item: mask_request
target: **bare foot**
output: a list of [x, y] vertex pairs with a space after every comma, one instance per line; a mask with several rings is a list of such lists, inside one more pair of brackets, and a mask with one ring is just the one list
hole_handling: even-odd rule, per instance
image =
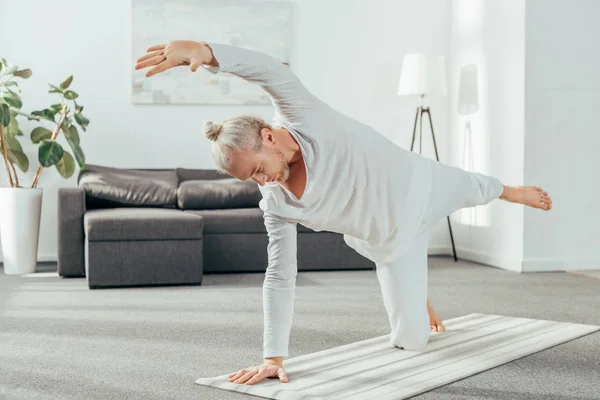
[[430, 321], [430, 327], [432, 332], [445, 332], [445, 328], [442, 321], [437, 314], [433, 309], [428, 300], [427, 305]]
[[522, 204], [531, 207], [548, 211], [548, 210], [552, 209], [552, 201], [547, 192], [546, 192], [541, 188], [534, 186], [523, 186], [517, 187], [505, 186], [500, 199], [510, 202]]

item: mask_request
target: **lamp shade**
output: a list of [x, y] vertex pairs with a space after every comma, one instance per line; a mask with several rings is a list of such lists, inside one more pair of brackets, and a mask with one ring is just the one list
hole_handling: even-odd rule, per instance
[[478, 82], [477, 67], [474, 63], [463, 66], [460, 70], [458, 102], [458, 113], [461, 115], [470, 115], [475, 113], [479, 109]]
[[444, 59], [442, 56], [432, 57], [422, 54], [406, 54], [404, 57], [401, 71], [401, 75], [398, 86], [398, 95], [435, 95], [446, 96], [447, 91], [446, 85]]

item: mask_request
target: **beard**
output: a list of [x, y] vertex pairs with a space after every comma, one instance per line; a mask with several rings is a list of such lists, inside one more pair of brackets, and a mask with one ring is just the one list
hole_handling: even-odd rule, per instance
[[278, 149], [274, 149], [273, 152], [277, 155], [279, 163], [280, 163], [280, 170], [279, 177], [276, 181], [284, 182], [288, 180], [289, 179], [290, 171], [289, 164], [286, 162], [282, 151]]

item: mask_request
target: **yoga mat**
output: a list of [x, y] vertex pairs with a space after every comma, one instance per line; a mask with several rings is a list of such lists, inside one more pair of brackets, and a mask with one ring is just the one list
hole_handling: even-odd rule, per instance
[[327, 399], [370, 400], [405, 399], [525, 356], [600, 330], [600, 326], [595, 326], [485, 314], [472, 314], [445, 321], [446, 333], [433, 333], [425, 348], [418, 351], [407, 351], [392, 346], [387, 335], [284, 360], [284, 365], [289, 379], [289, 383], [281, 383], [278, 378], [270, 378], [253, 385], [229, 383], [227, 374], [212, 378], [199, 378], [197, 384], [243, 393], [270, 399], [309, 400]]

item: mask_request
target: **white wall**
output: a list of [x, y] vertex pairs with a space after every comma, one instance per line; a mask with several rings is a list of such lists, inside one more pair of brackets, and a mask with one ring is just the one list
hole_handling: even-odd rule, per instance
[[549, 213], [532, 210], [525, 211], [524, 254], [523, 270], [600, 269], [600, 214], [596, 211], [600, 190], [598, 185], [600, 168], [600, 135], [597, 118], [600, 113], [600, 48], [597, 42], [600, 35], [600, 2], [593, 0], [528, 0], [526, 8], [526, 103], [525, 182], [545, 187], [553, 198], [555, 208]]
[[[80, 94], [85, 114], [91, 121], [89, 129], [81, 138], [88, 163], [137, 168], [214, 168], [210, 153], [210, 143], [202, 138], [201, 126], [204, 119], [220, 120], [242, 113], [252, 113], [271, 120], [273, 110], [267, 106], [137, 106], [130, 103], [131, 49], [131, 21], [130, 2], [121, 0], [86, 1], [62, 0], [47, 2], [32, 0], [11, 0], [0, 3], [5, 7], [0, 14], [0, 53], [11, 62], [31, 68], [35, 75], [22, 84], [24, 109], [33, 110], [52, 104], [52, 96], [47, 93], [47, 82], [59, 83], [69, 75], [74, 74], [73, 88]], [[416, 51], [449, 57], [449, 0], [410, 1], [380, 0], [298, 0], [297, 7], [292, 67], [310, 90], [337, 109], [373, 126], [405, 147], [409, 145], [417, 99], [399, 99], [395, 94], [403, 53]], [[75, 187], [75, 178], [65, 181], [53, 170], [44, 170], [39, 186], [45, 188], [38, 260], [56, 260], [56, 216], [58, 187]], [[442, 158], [447, 160], [449, 152], [447, 100], [441, 99], [431, 103]], [[444, 247], [449, 241], [443, 228], [432, 237], [432, 247]], [[36, 161], [35, 146], [24, 146], [32, 163]], [[31, 183], [33, 172], [21, 177]], [[424, 145], [424, 151], [432, 156], [431, 147]], [[7, 180], [4, 172], [0, 185], [6, 185]]]
[[[473, 171], [495, 176], [508, 185], [522, 185], [524, 180], [523, 168], [524, 154], [525, 4], [520, 0], [488, 1], [483, 0], [452, 0], [450, 14], [451, 23], [450, 100], [449, 110], [452, 164], [467, 169], [463, 156], [463, 149], [466, 117], [460, 116], [457, 110], [459, 71], [463, 65], [474, 63], [478, 66], [480, 109], [471, 117], [474, 163]], [[520, 272], [523, 249], [523, 208], [503, 202], [494, 202], [489, 205], [456, 213], [453, 217], [455, 229], [455, 239], [460, 257]]]
[[[210, 153], [210, 143], [202, 138], [202, 121], [206, 119], [220, 120], [236, 115], [241, 111], [272, 118], [272, 109], [266, 106], [227, 107], [223, 106], [137, 106], [130, 103], [131, 71], [131, 16], [130, 1], [109, 0], [97, 1], [56, 0], [50, 3], [34, 0], [5, 1], [5, 9], [0, 26], [0, 36], [15, 39], [5, 41], [1, 49], [2, 56], [15, 64], [30, 67], [35, 74], [22, 84], [24, 108], [28, 110], [40, 109], [54, 103], [52, 95], [47, 93], [48, 82], [56, 84], [74, 73], [73, 89], [79, 93], [85, 114], [91, 121], [88, 131], [81, 134], [81, 141], [88, 163], [124, 167], [149, 168], [175, 167], [210, 168], [214, 166]], [[56, 260], [57, 248], [57, 193], [59, 187], [76, 185], [75, 177], [67, 181], [54, 171], [49, 169], [43, 172], [39, 187], [44, 187], [44, 196], [38, 257], [39, 261]], [[32, 166], [37, 162], [36, 148], [29, 146], [32, 151], [28, 153]], [[33, 172], [24, 176], [26, 182], [32, 182]], [[7, 179], [3, 172], [1, 185], [6, 185]]]
[[[340, 111], [372, 126], [402, 147], [410, 148], [415, 113], [421, 99], [399, 97], [396, 93], [404, 53], [418, 52], [449, 57], [449, 0], [429, 0], [423, 1], [401, 0], [299, 0], [296, 51], [293, 60], [295, 69], [307, 87], [322, 99]], [[448, 161], [448, 98], [432, 98], [428, 103], [431, 107], [436, 135], [442, 161]], [[440, 224], [433, 233], [430, 242], [430, 253], [448, 253], [449, 239], [447, 226]], [[424, 126], [423, 154], [428, 157], [435, 158], [428, 122]]]

